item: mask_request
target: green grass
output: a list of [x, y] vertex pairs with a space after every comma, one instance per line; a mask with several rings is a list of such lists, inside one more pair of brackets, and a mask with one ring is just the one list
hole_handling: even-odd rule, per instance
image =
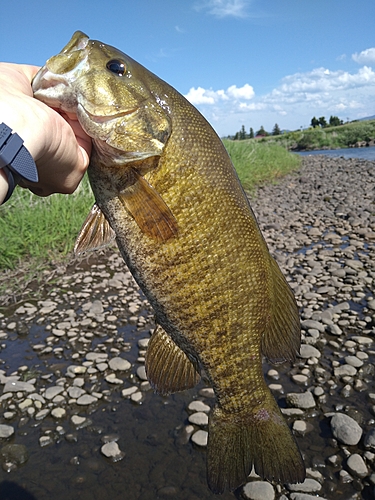
[[299, 168], [301, 161], [300, 156], [292, 154], [279, 144], [273, 143], [263, 143], [249, 139], [250, 140], [234, 141], [224, 139], [223, 142], [232, 160], [244, 188], [250, 192], [254, 191], [257, 185], [267, 182], [274, 182], [291, 171]]
[[[76, 237], [94, 201], [89, 183], [86, 176], [77, 191], [71, 196], [56, 194], [46, 198], [41, 198], [34, 195], [27, 190], [17, 188], [11, 199], [4, 205], [0, 207], [0, 270], [6, 270], [13, 269], [34, 270], [44, 266], [47, 262], [57, 263], [72, 251]], [[273, 181], [293, 169], [298, 168], [300, 161], [299, 157], [288, 152], [280, 146], [275, 144], [260, 144], [253, 141], [231, 141], [225, 140], [224, 143], [231, 157], [245, 190], [253, 191], [257, 184], [269, 181]], [[4, 273], [1, 282], [9, 281], [7, 273]]]
[[269, 136], [254, 142], [267, 143], [274, 143], [279, 144], [288, 149], [303, 150], [312, 150], [346, 148], [355, 146], [357, 142], [368, 142], [375, 139], [375, 120], [353, 122], [334, 127], [321, 128], [319, 127], [285, 133], [278, 136]]
[[36, 267], [44, 260], [58, 261], [73, 249], [75, 239], [94, 201], [90, 186], [86, 177], [74, 194], [70, 196], [58, 194], [45, 198], [41, 198], [24, 189], [18, 187], [9, 201], [0, 207], [0, 269], [14, 269], [27, 261]]

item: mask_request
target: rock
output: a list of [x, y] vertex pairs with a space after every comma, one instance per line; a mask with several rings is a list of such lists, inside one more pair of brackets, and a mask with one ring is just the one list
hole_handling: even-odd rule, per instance
[[101, 448], [101, 453], [108, 458], [115, 462], [122, 460], [123, 457], [124, 459], [125, 453], [121, 451], [117, 443], [118, 442], [113, 441], [111, 442], [105, 443]]
[[189, 411], [204, 412], [208, 413], [210, 410], [210, 406], [207, 405], [201, 401], [192, 401], [188, 406]]
[[0, 438], [4, 439], [8, 438], [14, 434], [14, 428], [11, 426], [3, 424], [0, 424]]
[[309, 493], [317, 492], [321, 490], [322, 486], [319, 482], [314, 479], [310, 478], [306, 478], [304, 482], [302, 483], [292, 484], [288, 484], [287, 486], [290, 491], [296, 491], [300, 492]]
[[357, 371], [355, 367], [351, 365], [347, 364], [342, 365], [334, 369], [334, 375], [337, 377], [351, 376], [351, 377], [356, 375]]
[[54, 408], [51, 412], [51, 414], [54, 418], [59, 419], [65, 417], [66, 413], [66, 411], [64, 408], [58, 407], [56, 408]]
[[148, 380], [147, 377], [145, 369], [145, 366], [141, 365], [143, 366], [138, 367], [136, 372], [138, 377], [142, 380]]
[[17, 465], [21, 465], [27, 461], [29, 456], [26, 446], [19, 444], [7, 444], [0, 449], [0, 455], [2, 460], [4, 461], [13, 463]]
[[201, 426], [208, 425], [208, 416], [206, 413], [202, 412], [197, 412], [190, 415], [188, 419], [190, 423]]
[[75, 386], [70, 386], [72, 387], [69, 387], [67, 392], [68, 392], [69, 397], [73, 399], [77, 399], [86, 393], [86, 391], [79, 387]]
[[361, 428], [357, 422], [352, 418], [345, 414], [341, 413], [336, 413], [332, 418], [330, 423], [332, 432], [335, 438], [339, 440], [341, 443], [349, 445], [356, 445], [360, 440], [363, 432]]
[[347, 463], [350, 472], [355, 475], [362, 478], [367, 476], [368, 474], [368, 469], [362, 457], [358, 454], [353, 454], [348, 458]]
[[85, 394], [83, 395], [77, 399], [76, 403], [79, 405], [89, 405], [98, 401], [98, 399], [97, 398], [93, 396], [88, 394]]
[[314, 408], [315, 406], [315, 401], [314, 397], [310, 391], [307, 391], [303, 393], [290, 393], [286, 395], [286, 400], [289, 405], [290, 406], [298, 408], [305, 409]]
[[45, 399], [50, 400], [51, 400], [56, 396], [64, 392], [64, 387], [60, 386], [51, 386], [53, 387], [49, 387], [45, 390], [44, 395]]
[[359, 367], [363, 366], [363, 361], [362, 361], [356, 356], [346, 356], [345, 359], [346, 364], [350, 365], [356, 368], [361, 368]]
[[368, 431], [365, 437], [364, 442], [365, 447], [370, 449], [375, 450], [375, 429], [372, 429]]
[[309, 320], [306, 320], [302, 321], [301, 325], [304, 330], [315, 329], [322, 333], [325, 331], [325, 325], [317, 321], [311, 320], [307, 319]]
[[125, 359], [124, 359], [120, 357], [115, 357], [108, 361], [109, 367], [110, 369], [116, 371], [125, 371], [130, 369], [131, 367], [131, 363]]
[[269, 482], [263, 481], [254, 481], [244, 484], [243, 491], [245, 498], [253, 500], [275, 500], [275, 491], [273, 487]]
[[291, 493], [290, 497], [291, 499], [292, 500], [329, 500], [325, 498], [320, 496], [312, 495], [304, 493]]
[[321, 354], [320, 351], [311, 345], [306, 344], [302, 344], [300, 349], [299, 356], [300, 357], [306, 359], [312, 357], [320, 358]]
[[73, 415], [71, 418], [71, 422], [76, 426], [80, 426], [84, 424], [87, 420], [87, 419], [88, 418], [77, 415]]
[[198, 431], [193, 434], [192, 433], [191, 439], [196, 445], [204, 447], [207, 446], [208, 438], [208, 432], [203, 430], [198, 430]]
[[31, 393], [36, 391], [34, 390], [36, 390], [34, 385], [28, 382], [24, 382], [19, 380], [15, 381], [10, 381], [5, 383], [4, 389], [3, 393], [12, 392], [24, 392]]

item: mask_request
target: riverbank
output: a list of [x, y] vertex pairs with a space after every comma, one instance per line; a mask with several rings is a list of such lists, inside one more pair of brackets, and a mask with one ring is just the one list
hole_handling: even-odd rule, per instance
[[[205, 446], [208, 410], [213, 404], [212, 393], [204, 381], [195, 389], [165, 399], [153, 394], [144, 378], [144, 353], [153, 325], [153, 314], [116, 251], [111, 251], [61, 267], [40, 288], [40, 297], [35, 300], [32, 282], [26, 289], [25, 301], [1, 309], [0, 326], [1, 367], [0, 461], [3, 471], [0, 492], [6, 480], [9, 491], [22, 491], [36, 500], [76, 498], [106, 500], [127, 496], [127, 500], [153, 500], [157, 498], [176, 498], [183, 500], [214, 499], [205, 482]], [[375, 306], [374, 289], [375, 267], [375, 166], [373, 162], [315, 157], [306, 157], [299, 172], [289, 174], [279, 184], [259, 187], [251, 202], [269, 247], [288, 279], [300, 306], [303, 336], [301, 355], [293, 365], [272, 366], [265, 363], [266, 379], [294, 431], [308, 468], [308, 480], [302, 485], [277, 486], [253, 478], [234, 495], [226, 494], [220, 498], [253, 498], [253, 489], [261, 490], [262, 499], [305, 500], [305, 494], [328, 500], [373, 499], [375, 479], [375, 442], [373, 431], [375, 424]], [[21, 445], [12, 451], [3, 447], [9, 444]]]

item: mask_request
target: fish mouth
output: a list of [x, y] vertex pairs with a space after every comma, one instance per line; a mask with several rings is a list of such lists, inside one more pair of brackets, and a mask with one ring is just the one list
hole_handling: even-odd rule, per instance
[[139, 109], [138, 107], [132, 108], [128, 110], [121, 111], [110, 114], [100, 115], [91, 113], [81, 104], [80, 106], [81, 108], [89, 119], [95, 123], [100, 124], [108, 122], [122, 117], [125, 116], [133, 114]]

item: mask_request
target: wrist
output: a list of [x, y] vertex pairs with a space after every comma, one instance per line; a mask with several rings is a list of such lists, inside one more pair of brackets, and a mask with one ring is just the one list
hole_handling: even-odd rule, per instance
[[7, 194], [9, 185], [8, 183], [8, 179], [6, 173], [3, 169], [0, 169], [0, 206], [3, 202]]

